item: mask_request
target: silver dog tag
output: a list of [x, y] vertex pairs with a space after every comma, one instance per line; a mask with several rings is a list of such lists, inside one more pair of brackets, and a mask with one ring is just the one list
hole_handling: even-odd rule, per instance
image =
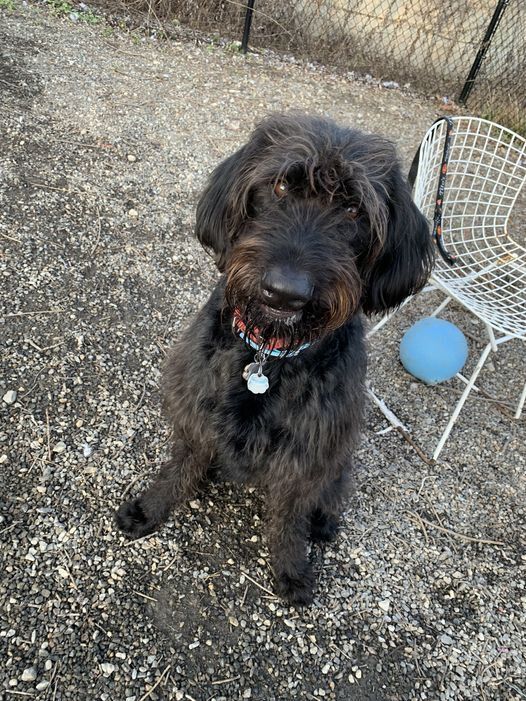
[[259, 369], [259, 363], [255, 362], [251, 363], [249, 363], [244, 369], [242, 375], [244, 380], [247, 381], [252, 374], [257, 373], [258, 373]]
[[268, 390], [269, 386], [269, 381], [267, 377], [261, 373], [258, 373], [257, 371], [249, 376], [247, 383], [247, 387], [252, 393], [256, 394], [260, 394], [264, 393]]
[[264, 352], [258, 351], [254, 357], [254, 362], [247, 365], [243, 371], [243, 377], [246, 382], [247, 380], [247, 387], [253, 394], [261, 394], [266, 392], [269, 387], [269, 380], [263, 373], [263, 367], [267, 360], [267, 357]]

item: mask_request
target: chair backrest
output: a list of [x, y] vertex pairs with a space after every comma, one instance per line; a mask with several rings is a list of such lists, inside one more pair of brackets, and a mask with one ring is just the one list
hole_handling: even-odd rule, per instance
[[[487, 322], [507, 333], [523, 335], [526, 327], [526, 249], [522, 243], [512, 238], [507, 231], [508, 218], [526, 180], [526, 139], [497, 124], [475, 117], [451, 117], [453, 127], [442, 211], [442, 238], [445, 250], [457, 260], [452, 266], [438, 256], [434, 276], [441, 284], [453, 292], [454, 296]], [[446, 133], [446, 121], [439, 121], [430, 128], [421, 144], [419, 165], [415, 183], [415, 202], [429, 220], [433, 220]], [[517, 317], [517, 321], [510, 324], [508, 311]]]

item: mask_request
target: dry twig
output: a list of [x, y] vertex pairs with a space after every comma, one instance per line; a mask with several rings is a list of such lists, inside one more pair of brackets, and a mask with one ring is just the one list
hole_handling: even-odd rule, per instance
[[462, 534], [454, 530], [429, 521], [413, 511], [407, 511], [406, 513], [420, 524], [424, 524], [430, 527], [445, 533], [469, 542], [499, 546], [506, 546], [505, 542], [488, 539], [476, 538]]
[[260, 584], [250, 576], [243, 570], [241, 570], [241, 573], [252, 583], [261, 590], [268, 594], [274, 598], [277, 598], [275, 594], [270, 590], [266, 588], [262, 585]]
[[149, 691], [140, 698], [139, 701], [144, 701], [149, 697], [160, 684], [164, 679], [165, 675], [170, 671], [171, 667], [172, 666], [167, 666], [157, 681], [149, 690]]

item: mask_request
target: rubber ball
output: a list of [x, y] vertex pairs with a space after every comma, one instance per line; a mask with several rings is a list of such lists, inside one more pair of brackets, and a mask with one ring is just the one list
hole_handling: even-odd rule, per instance
[[468, 346], [464, 334], [451, 322], [433, 317], [428, 317], [417, 322], [404, 334], [400, 346], [400, 359], [405, 369], [415, 377], [430, 385], [434, 385], [452, 378], [462, 369], [466, 362], [468, 354]]

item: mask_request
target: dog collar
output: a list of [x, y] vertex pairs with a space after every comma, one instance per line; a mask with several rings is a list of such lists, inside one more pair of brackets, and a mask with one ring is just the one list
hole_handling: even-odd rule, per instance
[[260, 337], [257, 328], [252, 332], [248, 330], [240, 314], [239, 309], [234, 311], [232, 327], [235, 333], [246, 343], [252, 348], [268, 357], [294, 357], [311, 346], [311, 343], [307, 342], [293, 349], [285, 345], [283, 340], [274, 338], [266, 340]]
[[245, 366], [242, 374], [243, 378], [247, 383], [248, 390], [255, 394], [264, 394], [269, 388], [269, 379], [263, 372], [263, 368], [269, 357], [276, 357], [280, 358], [296, 356], [311, 345], [310, 343], [305, 343], [295, 349], [291, 349], [285, 345], [282, 339], [272, 338], [268, 340], [261, 338], [257, 328], [252, 332], [247, 329], [246, 325], [242, 319], [240, 312], [236, 309], [234, 312], [232, 325], [234, 333], [240, 337], [247, 344], [256, 351], [253, 362]]

